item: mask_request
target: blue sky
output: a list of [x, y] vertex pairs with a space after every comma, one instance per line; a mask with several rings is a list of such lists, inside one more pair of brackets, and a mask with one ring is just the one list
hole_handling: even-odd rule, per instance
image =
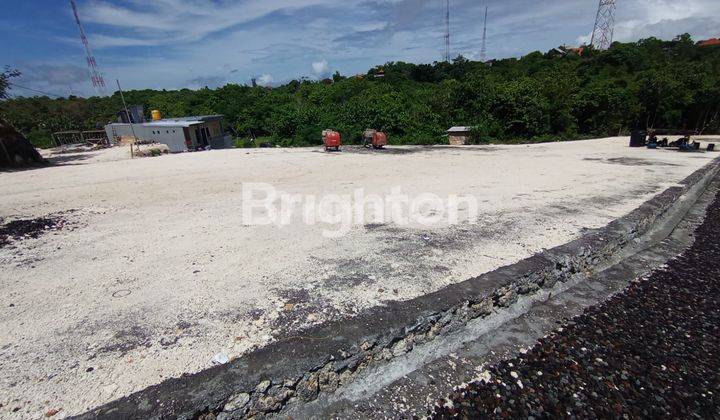
[[[444, 47], [444, 0], [120, 0], [76, 0], [96, 59], [107, 81], [121, 80], [125, 88], [148, 88], [165, 89], [213, 87], [227, 83], [247, 83], [254, 77], [266, 84], [278, 84], [298, 77], [321, 78], [337, 70], [346, 75], [365, 72], [375, 65], [390, 61], [429, 62], [441, 59]], [[561, 44], [576, 45], [588, 40], [594, 22], [597, 0], [451, 0], [452, 54], [478, 58], [482, 32], [482, 14], [486, 3], [489, 8], [488, 58], [520, 56], [535, 50], [546, 51]], [[24, 73], [18, 84], [52, 93], [88, 95], [93, 93], [85, 65], [84, 53], [68, 2], [64, 0], [5, 0], [0, 17], [0, 65], [11, 65]], [[720, 0], [618, 0], [616, 39], [626, 41], [652, 36], [668, 39], [680, 33], [689, 32], [697, 39], [720, 36]], [[32, 92], [13, 89], [14, 95], [28, 95]]]

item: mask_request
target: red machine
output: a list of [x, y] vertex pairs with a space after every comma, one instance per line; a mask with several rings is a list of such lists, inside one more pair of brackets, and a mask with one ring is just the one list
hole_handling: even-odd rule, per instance
[[340, 133], [332, 130], [323, 130], [322, 134], [324, 146], [326, 151], [333, 149], [339, 151], [342, 143], [341, 141], [341, 137]]
[[363, 146], [367, 147], [371, 146], [376, 149], [380, 149], [387, 145], [387, 137], [384, 132], [371, 129], [366, 129], [363, 135]]

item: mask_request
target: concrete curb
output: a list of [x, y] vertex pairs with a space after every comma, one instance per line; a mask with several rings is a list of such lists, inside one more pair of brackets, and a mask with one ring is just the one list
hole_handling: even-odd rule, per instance
[[[97, 408], [76, 418], [195, 418], [205, 414], [215, 414], [219, 418], [241, 418], [278, 412], [288, 405], [315, 400], [321, 392], [333, 392], [340, 386], [351, 382], [356, 374], [376, 362], [388, 360], [412, 351], [413, 346], [460, 329], [469, 321], [487, 316], [495, 309], [508, 308], [516, 302], [519, 295], [530, 295], [540, 290], [593, 272], [599, 267], [620, 259], [634, 247], [642, 246], [643, 238], [673, 227], [720, 170], [720, 159], [716, 159], [689, 176], [677, 186], [670, 187], [627, 215], [599, 229], [589, 231], [579, 239], [535, 255], [519, 262], [408, 301], [390, 303], [385, 306], [371, 309], [353, 318], [328, 323], [309, 329], [300, 336], [280, 340], [229, 363], [179, 378], [173, 378]], [[664, 226], [655, 225], [662, 219]]]

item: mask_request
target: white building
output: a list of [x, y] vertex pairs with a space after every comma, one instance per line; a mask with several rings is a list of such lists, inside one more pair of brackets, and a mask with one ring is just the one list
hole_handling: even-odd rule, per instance
[[169, 118], [148, 122], [131, 124], [125, 123], [112, 123], [105, 126], [108, 138], [114, 141], [118, 141], [122, 138], [132, 138], [133, 134], [142, 142], [152, 142], [166, 144], [172, 153], [203, 149], [209, 147], [216, 149], [233, 147], [233, 138], [225, 132], [222, 122], [223, 115], [208, 115], [206, 116], [198, 116], [178, 118]]

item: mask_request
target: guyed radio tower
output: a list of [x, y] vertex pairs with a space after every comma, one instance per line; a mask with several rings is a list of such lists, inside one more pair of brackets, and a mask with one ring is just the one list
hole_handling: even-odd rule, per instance
[[105, 82], [100, 72], [86, 36], [83, 26], [80, 20], [76, 4], [74, 0], [70, 0], [70, 4], [72, 8], [75, 19], [79, 29], [81, 40], [84, 46], [86, 54], [86, 58], [93, 87], [98, 95], [105, 96], [107, 92]]
[[450, 0], [446, 0], [445, 26], [445, 49], [444, 60], [449, 63], [450, 59]]
[[600, 0], [596, 17], [595, 25], [592, 33], [591, 44], [596, 50], [607, 50], [611, 45], [613, 40], [614, 26], [615, 20], [616, 0]]
[[484, 23], [482, 39], [480, 55], [480, 59], [481, 63], [486, 61], [487, 51], [486, 41], [487, 37], [487, 24], [488, 6], [486, 6], [485, 9], [484, 19]]

